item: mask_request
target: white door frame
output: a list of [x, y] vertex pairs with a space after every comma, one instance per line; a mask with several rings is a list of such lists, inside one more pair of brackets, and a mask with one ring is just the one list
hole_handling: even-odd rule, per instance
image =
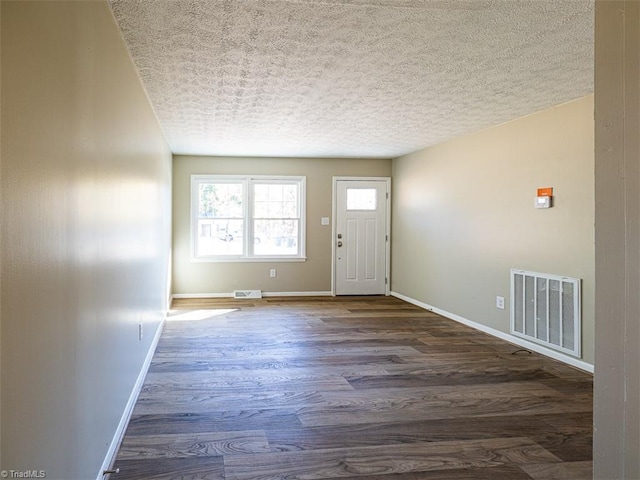
[[386, 182], [387, 198], [385, 203], [386, 207], [386, 219], [385, 232], [387, 241], [385, 243], [385, 277], [386, 279], [385, 292], [386, 297], [390, 295], [391, 278], [390, 273], [391, 232], [391, 210], [390, 206], [391, 198], [391, 177], [362, 177], [334, 176], [332, 188], [332, 246], [331, 291], [332, 296], [336, 296], [335, 283], [336, 285], [336, 274], [337, 222], [337, 181], [382, 181]]

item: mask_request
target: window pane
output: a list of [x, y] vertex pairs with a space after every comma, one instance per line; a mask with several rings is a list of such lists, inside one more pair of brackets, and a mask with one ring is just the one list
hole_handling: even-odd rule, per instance
[[254, 220], [254, 254], [259, 255], [298, 255], [299, 220]]
[[268, 185], [260, 184], [256, 184], [254, 187], [254, 192], [255, 200], [258, 201], [265, 202], [269, 200], [269, 192]]
[[288, 202], [283, 202], [282, 207], [282, 214], [284, 218], [294, 218], [298, 217], [298, 206], [296, 202], [292, 202], [286, 201]]
[[270, 218], [282, 218], [282, 202], [280, 201], [270, 201], [269, 204], [268, 209], [268, 213], [267, 217]]
[[238, 183], [203, 183], [199, 185], [199, 218], [214, 218], [218, 217], [229, 218], [243, 218], [243, 185]]
[[230, 220], [198, 219], [198, 226], [197, 250], [196, 255], [200, 256], [223, 255], [243, 255], [243, 220]]
[[199, 183], [198, 228], [196, 243], [196, 256], [233, 255], [243, 255], [244, 251], [243, 234], [244, 223], [242, 219], [244, 214], [243, 199], [243, 183]]
[[275, 184], [277, 185], [267, 185], [268, 191], [268, 198], [270, 202], [278, 202], [282, 200], [283, 196], [283, 185], [279, 184]]
[[283, 200], [287, 202], [297, 202], [298, 192], [298, 190], [297, 185], [283, 185]]
[[266, 219], [288, 218], [295, 219], [299, 217], [299, 200], [298, 185], [288, 184], [256, 184], [254, 187], [254, 204], [253, 217], [257, 219], [259, 218]]
[[376, 210], [377, 206], [377, 190], [373, 188], [347, 188], [347, 210]]
[[269, 216], [269, 203], [266, 201], [255, 201], [254, 204], [255, 205], [254, 210], [254, 218], [268, 218]]

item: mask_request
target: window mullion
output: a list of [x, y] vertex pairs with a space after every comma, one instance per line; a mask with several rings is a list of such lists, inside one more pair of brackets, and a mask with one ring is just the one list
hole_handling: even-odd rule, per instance
[[254, 201], [253, 182], [251, 178], [244, 181], [246, 186], [245, 203], [245, 209], [244, 213], [245, 219], [245, 232], [244, 245], [247, 258], [248, 257], [254, 257], [254, 243], [252, 240], [254, 236], [253, 215], [253, 209], [254, 211], [253, 202]]

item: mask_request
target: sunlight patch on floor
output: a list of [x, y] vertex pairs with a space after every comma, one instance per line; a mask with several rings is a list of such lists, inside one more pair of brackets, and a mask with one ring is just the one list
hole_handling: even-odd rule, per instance
[[239, 309], [201, 309], [203, 310], [186, 311], [188, 312], [172, 310], [166, 320], [170, 322], [177, 321], [194, 321], [205, 320], [217, 316], [228, 314], [236, 311]]

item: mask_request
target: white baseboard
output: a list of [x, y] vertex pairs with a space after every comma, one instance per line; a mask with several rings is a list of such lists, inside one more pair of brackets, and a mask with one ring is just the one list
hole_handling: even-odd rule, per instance
[[326, 296], [332, 296], [332, 293], [329, 291], [311, 291], [307, 292], [262, 292], [264, 297], [305, 297]]
[[579, 359], [549, 349], [542, 346], [501, 331], [492, 328], [438, 308], [399, 293], [391, 291], [391, 295], [402, 300], [438, 314], [473, 328], [511, 343], [536, 352], [580, 369], [590, 373], [594, 373], [594, 366]]
[[[293, 292], [268, 292], [262, 291], [262, 297], [299, 297], [322, 296], [332, 296], [331, 291], [315, 291]], [[228, 293], [211, 293], [189, 294], [173, 294], [171, 298], [180, 299], [217, 298], [233, 298], [233, 292]]]
[[148, 370], [166, 322], [166, 316], [161, 322], [157, 329], [146, 356], [142, 367], [139, 373], [114, 435], [102, 465], [98, 474], [95, 480], [105, 480], [104, 471], [111, 469], [115, 461], [117, 453], [125, 433], [128, 423], [141, 390]]
[[232, 292], [228, 293], [209, 293], [187, 294], [173, 294], [171, 299], [196, 299], [200, 298], [204, 299], [209, 298], [229, 298], [233, 297], [233, 293]]

